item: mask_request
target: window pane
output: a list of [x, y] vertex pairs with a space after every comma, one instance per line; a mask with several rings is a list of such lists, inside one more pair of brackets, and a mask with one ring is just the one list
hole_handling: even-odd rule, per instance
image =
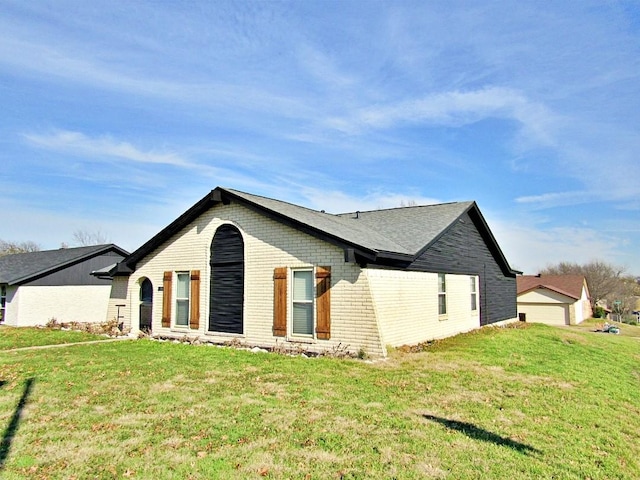
[[439, 310], [439, 314], [442, 315], [446, 314], [446, 296], [441, 294], [441, 295], [438, 296]]
[[312, 271], [308, 271], [294, 271], [293, 290], [293, 301], [313, 301], [313, 278]]
[[293, 308], [293, 334], [313, 335], [313, 304], [307, 303], [298, 304], [294, 303]]
[[177, 273], [177, 298], [189, 299], [189, 273]]
[[471, 310], [473, 311], [477, 310], [477, 304], [476, 295], [474, 294], [472, 294], [471, 299]]
[[446, 292], [446, 285], [445, 278], [445, 274], [438, 274], [438, 289], [439, 293], [443, 293]]
[[476, 291], [476, 278], [474, 277], [472, 277], [470, 278], [471, 292], [475, 293]]
[[183, 326], [187, 326], [189, 323], [189, 300], [177, 300], [176, 305], [176, 325]]

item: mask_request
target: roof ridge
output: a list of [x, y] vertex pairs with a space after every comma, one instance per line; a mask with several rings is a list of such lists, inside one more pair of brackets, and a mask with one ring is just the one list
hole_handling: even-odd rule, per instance
[[385, 212], [395, 210], [402, 210], [422, 208], [437, 207], [437, 206], [471, 204], [474, 202], [470, 200], [471, 201], [458, 201], [435, 203], [431, 204], [419, 205], [412, 205], [395, 207], [383, 208], [368, 210], [362, 210], [350, 211], [337, 214], [336, 215], [340, 216], [358, 213], [364, 213]]
[[296, 208], [303, 209], [320, 214], [336, 216], [338, 215], [336, 214], [329, 213], [323, 210], [317, 210], [312, 208], [286, 201], [274, 198], [242, 191], [240, 190], [227, 188], [223, 187], [218, 187], [221, 189], [233, 193], [245, 195], [253, 197], [257, 197], [263, 199], [288, 205]]

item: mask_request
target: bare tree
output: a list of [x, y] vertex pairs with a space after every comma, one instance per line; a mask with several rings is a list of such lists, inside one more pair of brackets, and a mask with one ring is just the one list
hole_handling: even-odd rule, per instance
[[99, 245], [103, 244], [110, 243], [110, 240], [106, 234], [100, 230], [92, 232], [84, 229], [80, 229], [73, 232], [74, 244], [80, 246], [86, 246]]
[[617, 314], [628, 315], [635, 309], [636, 298], [640, 295], [640, 286], [637, 282], [636, 279], [631, 276], [628, 276], [621, 278], [616, 289], [612, 295], [613, 305], [613, 309]]
[[615, 266], [599, 260], [595, 260], [583, 265], [569, 262], [561, 262], [556, 265], [549, 266], [539, 273], [546, 275], [582, 275], [585, 277], [591, 297], [591, 305], [593, 309], [599, 301], [607, 300], [611, 301], [616, 292], [621, 289], [622, 277], [625, 271], [624, 267]]
[[32, 241], [14, 242], [8, 242], [0, 239], [0, 256], [17, 253], [23, 253], [40, 251], [40, 245]]

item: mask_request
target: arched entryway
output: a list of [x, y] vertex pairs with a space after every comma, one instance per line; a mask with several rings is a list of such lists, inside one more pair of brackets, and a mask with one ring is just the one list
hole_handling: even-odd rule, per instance
[[210, 264], [211, 268], [209, 314], [209, 331], [239, 334], [243, 333], [244, 274], [244, 245], [241, 233], [234, 225], [226, 224], [218, 228], [214, 236], [211, 246]]
[[148, 333], [152, 333], [153, 287], [152, 282], [147, 278], [143, 278], [140, 284], [140, 289], [139, 322], [139, 329], [144, 332]]

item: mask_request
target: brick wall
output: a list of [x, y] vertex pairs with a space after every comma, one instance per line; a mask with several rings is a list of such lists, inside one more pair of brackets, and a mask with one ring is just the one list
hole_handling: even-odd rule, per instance
[[[438, 315], [438, 275], [434, 273], [397, 271], [376, 269], [365, 269], [368, 278], [384, 344], [392, 346], [408, 345], [453, 335], [480, 327], [479, 310], [472, 311], [470, 295], [470, 275], [446, 275], [447, 314], [442, 316]], [[479, 309], [481, 292], [478, 291], [477, 305]]]
[[53, 286], [23, 286], [18, 287], [18, 292], [12, 297], [11, 308], [12, 313], [6, 323], [9, 325], [24, 326], [44, 325], [53, 318], [60, 322], [103, 322], [106, 316], [109, 295], [111, 290], [109, 285]]
[[[356, 354], [361, 348], [370, 355], [385, 355], [379, 334], [367, 279], [357, 265], [345, 263], [343, 250], [233, 203], [229, 205], [218, 205], [201, 215], [192, 223], [176, 234], [138, 264], [136, 272], [128, 279], [126, 308], [120, 311], [126, 316], [125, 323], [135, 331], [139, 326], [138, 302], [141, 279], [150, 278], [154, 288], [153, 315], [153, 334], [180, 337], [184, 335], [197, 336], [216, 342], [222, 342], [236, 339], [246, 344], [272, 347], [285, 341], [290, 345], [301, 342], [305, 349], [316, 352], [344, 348]], [[273, 336], [273, 273], [275, 267], [298, 267], [331, 266], [331, 340], [303, 339], [289, 336], [285, 339]], [[224, 223], [232, 223], [242, 232], [245, 252], [244, 335], [207, 333], [209, 305], [209, 282], [210, 276], [209, 253], [212, 240], [217, 228]], [[201, 313], [199, 330], [178, 327], [163, 328], [161, 324], [163, 292], [157, 289], [162, 286], [163, 271], [186, 271], [199, 270], [201, 274], [200, 307]], [[172, 295], [173, 305], [175, 310], [175, 290]], [[289, 326], [291, 312], [289, 307]]]

